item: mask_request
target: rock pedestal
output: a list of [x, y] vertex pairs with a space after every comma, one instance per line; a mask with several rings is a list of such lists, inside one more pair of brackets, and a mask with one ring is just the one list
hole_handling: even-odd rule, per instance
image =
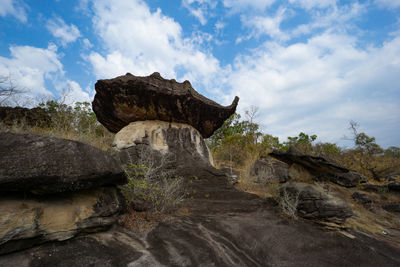
[[159, 159], [163, 158], [174, 164], [179, 164], [186, 165], [192, 162], [201, 163], [212, 166], [213, 162], [211, 154], [204, 140], [199, 132], [190, 125], [178, 123], [169, 123], [161, 121], [140, 121], [131, 123], [116, 134], [113, 146], [119, 153], [123, 163], [135, 162], [139, 158], [150, 156], [146, 154], [150, 148], [152, 155]]

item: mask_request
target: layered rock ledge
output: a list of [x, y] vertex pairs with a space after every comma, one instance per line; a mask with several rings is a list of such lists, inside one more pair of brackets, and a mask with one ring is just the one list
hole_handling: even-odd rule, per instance
[[292, 147], [287, 151], [283, 151], [275, 150], [268, 155], [286, 163], [289, 165], [289, 176], [292, 178], [299, 178], [323, 181], [330, 181], [345, 187], [353, 187], [359, 184], [364, 178], [361, 174], [350, 170], [324, 157], [307, 155], [300, 152], [293, 147]]
[[[116, 160], [105, 152], [85, 144], [69, 140], [29, 134], [0, 133], [0, 255], [24, 249], [50, 241], [64, 241], [82, 233], [96, 232], [108, 229], [117, 221], [117, 216], [124, 207], [124, 203], [116, 184], [125, 182], [126, 178], [124, 172]], [[26, 266], [20, 264], [16, 266]]]
[[237, 96], [231, 105], [224, 107], [196, 92], [188, 80], [181, 83], [177, 82], [173, 79], [169, 80], [163, 78], [156, 72], [151, 75], [144, 77], [135, 76], [129, 73], [128, 74], [111, 79], [97, 81], [95, 85], [96, 93], [92, 106], [99, 122], [103, 124], [110, 131], [116, 133], [131, 122], [139, 121], [154, 120], [189, 124], [198, 130], [204, 138], [210, 137], [223, 123], [228, 118], [235, 112], [239, 99]]
[[126, 182], [126, 178], [124, 172], [115, 159], [99, 149], [79, 142], [57, 138], [28, 134], [0, 133], [0, 192], [20, 191], [29, 192], [37, 194], [50, 194], [69, 191], [77, 191], [85, 189], [94, 188], [104, 185], [109, 185], [118, 184]]

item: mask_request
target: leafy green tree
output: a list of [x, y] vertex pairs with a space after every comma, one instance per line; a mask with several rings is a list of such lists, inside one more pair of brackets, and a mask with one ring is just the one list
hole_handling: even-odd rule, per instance
[[317, 139], [317, 135], [309, 135], [302, 132], [300, 132], [298, 136], [292, 137], [287, 137], [288, 141], [284, 142], [284, 146], [283, 149], [286, 150], [291, 146], [295, 147], [299, 150], [304, 153], [309, 154], [312, 152], [312, 143]]

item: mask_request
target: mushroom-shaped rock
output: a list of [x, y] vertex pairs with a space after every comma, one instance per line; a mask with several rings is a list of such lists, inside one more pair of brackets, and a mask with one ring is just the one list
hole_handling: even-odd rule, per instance
[[95, 85], [96, 94], [92, 106], [99, 122], [112, 132], [117, 132], [130, 123], [137, 121], [156, 120], [189, 124], [198, 130], [204, 138], [210, 137], [224, 122], [228, 118], [235, 112], [239, 99], [237, 96], [231, 105], [226, 107], [220, 105], [196, 92], [192, 87], [189, 81], [181, 83], [177, 82], [173, 79], [169, 80], [163, 78], [156, 72], [151, 75], [146, 77], [140, 77], [128, 74], [111, 79], [97, 81]]

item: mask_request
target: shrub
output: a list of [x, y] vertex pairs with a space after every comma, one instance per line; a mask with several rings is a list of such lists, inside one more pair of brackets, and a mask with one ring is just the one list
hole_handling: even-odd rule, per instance
[[[183, 203], [185, 194], [184, 179], [175, 175], [172, 171], [166, 169], [167, 161], [165, 157], [158, 163], [152, 158], [149, 151], [139, 153], [141, 156], [138, 163], [130, 163], [125, 169], [129, 182], [120, 188], [126, 200], [128, 205], [139, 211], [150, 211], [168, 213]], [[148, 164], [143, 164], [144, 161]]]

